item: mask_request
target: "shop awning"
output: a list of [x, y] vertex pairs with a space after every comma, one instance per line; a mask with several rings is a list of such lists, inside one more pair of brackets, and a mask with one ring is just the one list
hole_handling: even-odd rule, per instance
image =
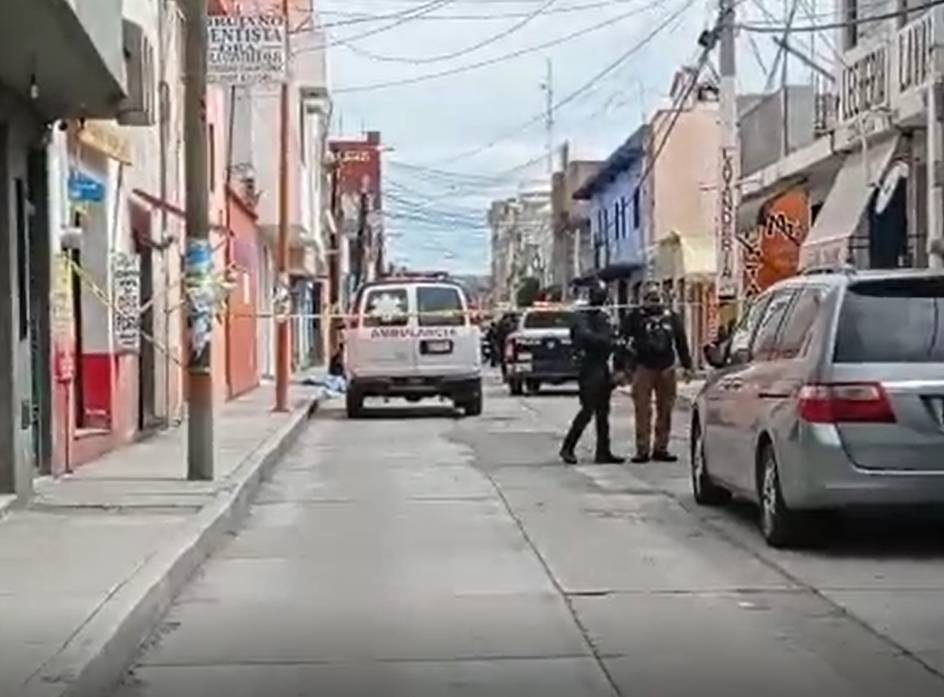
[[799, 265], [801, 269], [846, 263], [849, 252], [849, 242], [856, 233], [872, 196], [889, 165], [899, 141], [898, 135], [874, 144], [869, 144], [867, 150], [857, 149], [846, 156], [812, 228], [801, 248]]

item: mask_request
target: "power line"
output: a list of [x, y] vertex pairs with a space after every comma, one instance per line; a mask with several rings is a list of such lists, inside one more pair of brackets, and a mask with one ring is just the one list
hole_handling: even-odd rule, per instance
[[[382, 21], [396, 17], [398, 13], [370, 14], [361, 12], [321, 10], [319, 14], [325, 16], [337, 16], [350, 18], [324, 23], [320, 26], [325, 28]], [[426, 15], [416, 18], [429, 21], [491, 21], [527, 17], [530, 13], [522, 12], [499, 12], [501, 13], [475, 14]], [[640, 0], [598, 0], [600, 1], [549, 9], [543, 14], [552, 15], [577, 13], [622, 4], [635, 4]]]
[[654, 0], [645, 6], [628, 11], [617, 16], [583, 28], [557, 38], [487, 59], [464, 65], [412, 77], [377, 83], [333, 88], [332, 93], [358, 93], [411, 85], [451, 76], [506, 62], [513, 59], [562, 44], [597, 31], [611, 27], [624, 20], [664, 5], [667, 0]]
[[518, 31], [546, 12], [558, 0], [546, 0], [540, 6], [509, 27], [476, 43], [461, 49], [439, 55], [422, 57], [390, 56], [375, 53], [362, 48], [345, 39], [339, 40], [343, 45], [356, 54], [381, 62], [407, 63], [420, 65], [451, 60], [472, 53], [501, 40]]
[[[397, 18], [393, 22], [361, 33], [350, 37], [346, 37], [343, 41], [353, 41], [376, 35], [388, 31], [413, 20], [418, 19], [454, 2], [456, 0], [431, 0], [424, 3], [419, 7], [407, 10], [400, 13], [395, 13], [391, 18]], [[342, 45], [341, 41], [328, 41], [319, 45], [302, 48], [292, 52], [292, 56], [312, 51], [322, 51], [333, 46]]]
[[820, 24], [806, 25], [792, 27], [750, 24], [739, 24], [737, 28], [756, 33], [771, 33], [780, 34], [787, 30], [793, 33], [805, 33], [847, 28], [864, 24], [880, 22], [890, 19], [899, 18], [944, 4], [944, 0], [930, 0], [930, 1], [901, 10], [891, 11], [854, 19]]
[[[575, 100], [616, 69], [649, 43], [668, 26], [694, 4], [695, 0], [686, 0], [682, 5], [632, 46], [575, 90], [552, 105], [555, 112]], [[543, 121], [547, 115], [545, 110], [528, 119], [517, 127], [483, 145], [448, 158], [448, 162], [473, 157], [522, 132], [534, 124]]]
[[659, 144], [653, 153], [652, 157], [647, 158], [646, 165], [640, 177], [638, 186], [642, 186], [654, 170], [656, 164], [667, 144], [672, 131], [685, 108], [686, 103], [697, 85], [702, 71], [710, 54], [711, 47], [706, 47], [692, 72], [691, 80], [680, 96], [672, 111], [672, 115]]

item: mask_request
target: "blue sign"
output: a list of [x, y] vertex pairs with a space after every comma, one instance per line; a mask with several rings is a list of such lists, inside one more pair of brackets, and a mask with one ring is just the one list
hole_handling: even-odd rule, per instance
[[104, 201], [105, 195], [105, 184], [78, 170], [71, 170], [69, 176], [68, 185], [69, 197], [72, 202], [100, 202]]

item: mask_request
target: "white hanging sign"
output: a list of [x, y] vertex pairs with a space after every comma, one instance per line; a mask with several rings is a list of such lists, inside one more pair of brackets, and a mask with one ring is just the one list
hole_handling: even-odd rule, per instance
[[276, 14], [248, 14], [244, 15], [208, 15], [208, 82], [227, 85], [248, 85], [280, 82], [285, 79], [286, 65], [285, 18]]

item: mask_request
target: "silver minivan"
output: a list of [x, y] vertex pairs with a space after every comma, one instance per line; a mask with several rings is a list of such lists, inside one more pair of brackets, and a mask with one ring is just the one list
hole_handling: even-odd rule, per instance
[[721, 505], [735, 493], [761, 505], [760, 530], [769, 544], [782, 547], [796, 542], [814, 513], [859, 506], [944, 505], [944, 274], [921, 271], [844, 271], [811, 272], [780, 283], [756, 298], [724, 344], [706, 348], [706, 358], [714, 368], [694, 407], [690, 435], [693, 491], [698, 504]]

